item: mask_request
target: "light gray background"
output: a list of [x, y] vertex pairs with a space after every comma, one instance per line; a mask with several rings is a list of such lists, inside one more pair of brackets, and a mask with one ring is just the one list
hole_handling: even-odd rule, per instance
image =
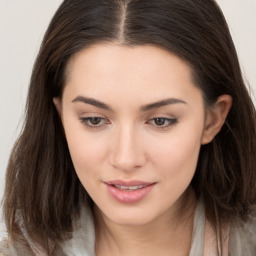
[[[33, 63], [37, 54], [43, 35], [51, 18], [59, 5], [63, 1], [59, 0], [0, 0], [0, 121], [0, 197], [2, 198], [4, 187], [4, 177], [9, 155], [13, 144], [19, 132], [22, 122], [23, 111], [25, 106], [26, 95]], [[230, 26], [231, 32], [236, 45], [244, 75], [251, 85], [253, 91], [256, 91], [256, 0], [217, 0], [223, 11]], [[4, 234], [4, 226], [0, 220], [0, 239]]]

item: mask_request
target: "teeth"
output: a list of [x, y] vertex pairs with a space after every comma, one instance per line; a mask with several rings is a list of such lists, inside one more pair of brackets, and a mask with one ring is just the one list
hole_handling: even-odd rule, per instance
[[114, 185], [114, 187], [115, 187], [122, 190], [137, 190], [142, 188], [146, 186], [145, 185], [131, 186], [126, 186], [118, 185]]

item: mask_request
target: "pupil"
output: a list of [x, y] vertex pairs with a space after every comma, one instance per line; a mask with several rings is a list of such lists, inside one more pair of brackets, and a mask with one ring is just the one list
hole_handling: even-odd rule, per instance
[[90, 122], [92, 123], [90, 124], [97, 125], [100, 123], [101, 119], [102, 118], [96, 117], [92, 117], [94, 118], [91, 118]]
[[164, 125], [165, 121], [165, 119], [163, 118], [156, 118], [155, 120], [155, 124], [159, 126]]

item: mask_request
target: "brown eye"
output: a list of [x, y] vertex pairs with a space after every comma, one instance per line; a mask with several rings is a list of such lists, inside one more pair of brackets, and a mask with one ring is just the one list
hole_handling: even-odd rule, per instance
[[110, 122], [106, 119], [101, 117], [93, 116], [91, 117], [81, 117], [80, 119], [81, 123], [90, 128], [100, 128], [109, 123]]
[[103, 118], [97, 117], [91, 117], [88, 121], [91, 123], [89, 124], [95, 125], [99, 125], [101, 123], [102, 119]]
[[164, 118], [155, 118], [154, 121], [155, 125], [159, 126], [163, 126], [166, 122], [166, 119]]
[[172, 119], [173, 118], [157, 117], [152, 119], [151, 119], [146, 123], [149, 124], [150, 124], [157, 128], [163, 128], [161, 129], [167, 128], [171, 126], [176, 124], [178, 120], [174, 118]]

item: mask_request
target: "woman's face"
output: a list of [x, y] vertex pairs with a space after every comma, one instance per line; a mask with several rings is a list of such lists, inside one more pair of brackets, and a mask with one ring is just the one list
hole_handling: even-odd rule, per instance
[[70, 61], [67, 72], [68, 76], [61, 101], [54, 100], [60, 112], [70, 152], [76, 172], [82, 184], [105, 218], [115, 223], [125, 225], [140, 225], [148, 223], [165, 214], [174, 213], [182, 199], [195, 173], [200, 147], [204, 139], [205, 115], [205, 109], [201, 91], [196, 87], [192, 80], [190, 67], [179, 58], [163, 49], [153, 46], [138, 46], [134, 48], [107, 44], [98, 44], [79, 53]]

